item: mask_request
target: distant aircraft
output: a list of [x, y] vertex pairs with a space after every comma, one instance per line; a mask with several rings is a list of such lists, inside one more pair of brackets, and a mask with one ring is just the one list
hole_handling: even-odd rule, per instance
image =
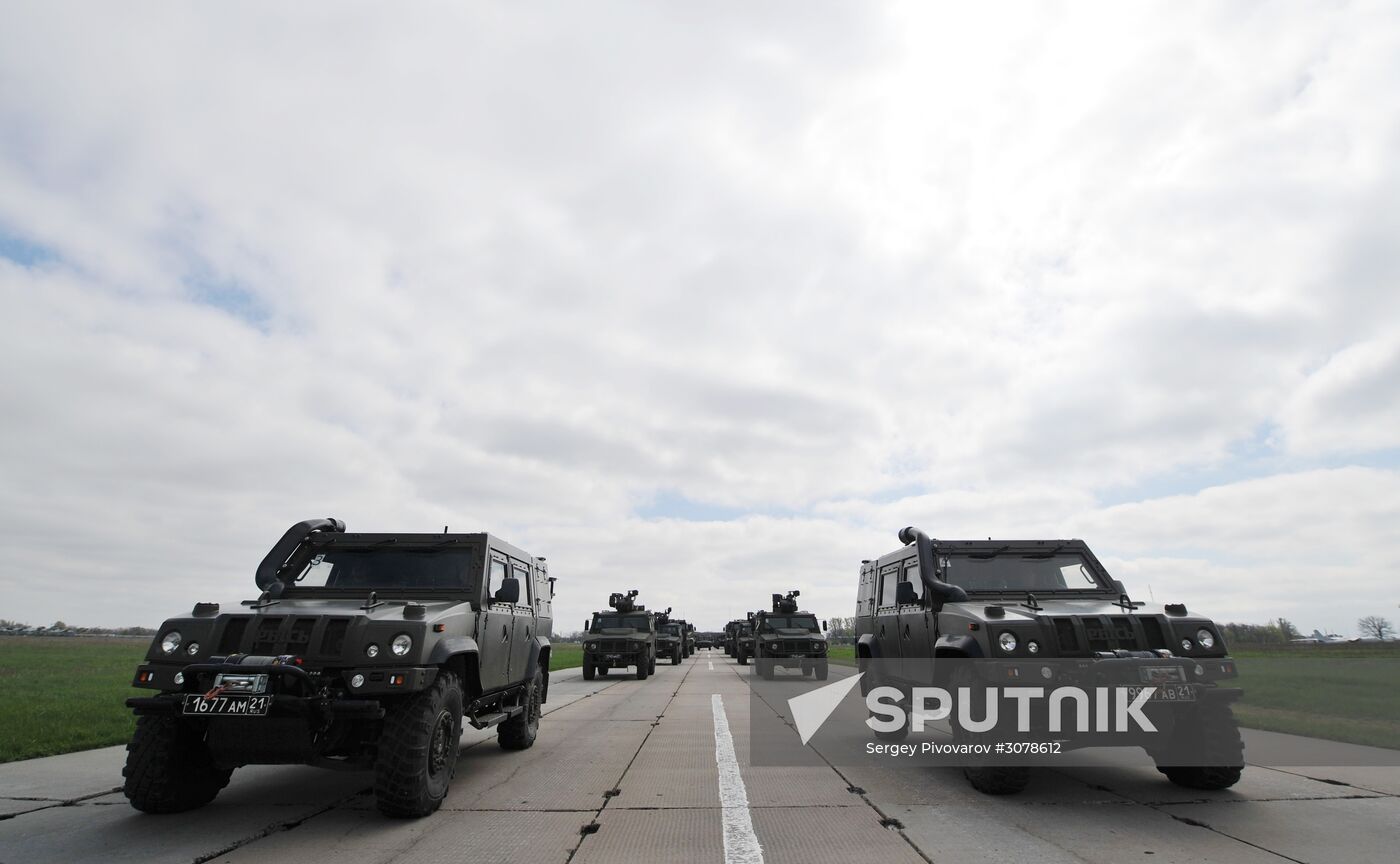
[[1345, 637], [1334, 633], [1328, 634], [1324, 634], [1315, 629], [1311, 636], [1292, 639], [1290, 642], [1300, 644], [1325, 644], [1340, 643], [1348, 641]]

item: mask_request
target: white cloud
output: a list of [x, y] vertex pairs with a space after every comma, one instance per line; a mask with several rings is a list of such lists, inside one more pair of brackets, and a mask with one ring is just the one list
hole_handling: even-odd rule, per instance
[[[1400, 113], [1384, 97], [1400, 80], [1397, 17], [1383, 9], [1306, 5], [1265, 15], [1230, 6], [1028, 6], [962, 13], [915, 3], [884, 7], [802, 4], [735, 10], [625, 5], [474, 10], [448, 5], [393, 9], [116, 9], [95, 3], [81, 13], [39, 4], [9, 15], [0, 53], [0, 234], [51, 251], [29, 267], [0, 258], [0, 376], [5, 617], [145, 624], [201, 596], [245, 593], [256, 561], [290, 521], [331, 513], [359, 528], [487, 528], [552, 559], [570, 623], [616, 588], [635, 587], [710, 627], [795, 586], [825, 615], [850, 614], [855, 561], [892, 548], [894, 531], [912, 521], [940, 536], [1078, 534], [1161, 593], [1178, 561], [1222, 577], [1179, 589], [1216, 592], [1231, 616], [1308, 618], [1295, 589], [1308, 570], [1263, 552], [1273, 535], [1349, 538], [1330, 628], [1392, 602], [1369, 574], [1392, 565], [1391, 511], [1400, 293], [1395, 291]], [[660, 492], [749, 514], [719, 523], [639, 518]], [[1104, 508], [1105, 491], [1149, 487], [1161, 476], [1209, 474], [1200, 493]]]

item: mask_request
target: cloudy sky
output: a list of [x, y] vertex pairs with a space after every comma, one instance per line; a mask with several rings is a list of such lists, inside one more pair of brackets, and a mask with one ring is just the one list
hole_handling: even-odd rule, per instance
[[1353, 633], [1360, 614], [1400, 615], [1400, 12], [1372, 4], [963, 4], [832, 3], [688, 4], [76, 5], [7, 3], [0, 25], [0, 618], [150, 626], [200, 600], [253, 596], [253, 567], [290, 522], [330, 514], [361, 530], [490, 530], [552, 561], [560, 629], [571, 630], [612, 591], [630, 588], [710, 629], [794, 586], [820, 615], [852, 615], [858, 560], [893, 550], [906, 523], [943, 538], [1084, 537], [1132, 591], [1242, 622], [1287, 616], [1304, 628]]

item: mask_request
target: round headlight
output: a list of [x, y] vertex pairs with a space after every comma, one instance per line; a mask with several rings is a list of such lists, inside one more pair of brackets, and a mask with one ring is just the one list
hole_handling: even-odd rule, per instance
[[1026, 647], [1029, 653], [1036, 654], [1040, 651], [1040, 646], [1038, 642], [1034, 640], [1029, 640]]
[[177, 685], [182, 685], [184, 682], [184, 677], [183, 672], [176, 672], [174, 676], [174, 683]]
[[350, 680], [350, 684], [352, 688], [360, 688], [364, 683], [364, 676], [361, 674], [355, 674]]
[[171, 631], [162, 637], [160, 644], [161, 650], [168, 655], [173, 654], [179, 647], [182, 641], [182, 635], [177, 631]]
[[374, 658], [378, 656], [380, 649], [378, 645], [374, 643], [370, 643], [365, 650], [366, 656], [370, 658]]
[[1181, 647], [1183, 651], [1189, 652], [1192, 647], [1192, 643], [1190, 639], [1182, 639], [1181, 643]]
[[401, 657], [409, 653], [412, 647], [412, 638], [406, 634], [399, 634], [391, 641], [391, 650], [394, 655]]
[[999, 634], [998, 641], [1002, 650], [1009, 653], [1014, 651], [1018, 644], [1016, 636], [1012, 633], [1008, 631], [1004, 631]]
[[198, 654], [200, 648], [199, 643], [195, 642], [191, 642], [186, 650], [187, 654], [192, 656]]
[[1215, 646], [1215, 639], [1212, 633], [1207, 629], [1203, 628], [1196, 631], [1196, 641], [1204, 648], [1208, 650]]

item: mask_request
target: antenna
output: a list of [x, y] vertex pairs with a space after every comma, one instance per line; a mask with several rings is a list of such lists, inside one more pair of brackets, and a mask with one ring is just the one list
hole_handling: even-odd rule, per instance
[[448, 532], [448, 525], [444, 525], [443, 535], [444, 534], [445, 536]]

